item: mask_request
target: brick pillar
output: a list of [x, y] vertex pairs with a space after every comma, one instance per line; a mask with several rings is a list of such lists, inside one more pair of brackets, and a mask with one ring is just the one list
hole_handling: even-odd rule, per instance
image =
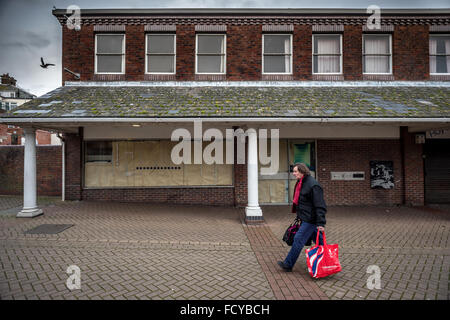
[[[235, 199], [234, 200], [235, 206], [240, 207], [246, 206], [248, 201], [247, 175], [247, 167], [246, 160], [244, 164], [238, 164], [237, 152], [237, 148], [238, 138], [234, 136], [234, 195]], [[245, 147], [244, 145], [245, 159], [247, 152], [247, 146], [244, 141]], [[233, 127], [234, 131], [239, 127]]]
[[82, 200], [81, 193], [82, 159], [81, 148], [83, 139], [82, 136], [82, 130], [80, 127], [79, 133], [75, 134], [64, 134], [65, 144], [65, 200]]
[[408, 133], [408, 127], [400, 127], [400, 133], [402, 158], [404, 198], [403, 202], [407, 205], [420, 206], [424, 205], [424, 178], [423, 149], [423, 144], [415, 144], [415, 133]]

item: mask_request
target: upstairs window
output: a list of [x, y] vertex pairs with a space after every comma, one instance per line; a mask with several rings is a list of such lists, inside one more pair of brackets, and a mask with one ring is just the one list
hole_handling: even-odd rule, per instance
[[118, 74], [123, 74], [125, 69], [125, 35], [121, 34], [97, 34], [95, 48], [96, 52], [95, 69], [95, 73]]
[[175, 40], [176, 36], [173, 34], [148, 34], [146, 38], [147, 39], [146, 46], [146, 52], [147, 56], [146, 65], [146, 72], [154, 74], [175, 74], [176, 44]]
[[391, 35], [363, 35], [363, 73], [372, 74], [388, 74], [392, 73], [392, 58], [391, 39]]
[[313, 35], [313, 73], [320, 74], [342, 74], [342, 48], [341, 41], [342, 43], [341, 35]]
[[450, 74], [450, 35], [434, 35], [430, 37], [429, 43], [430, 61], [430, 73], [435, 74]]
[[226, 56], [226, 35], [198, 34], [196, 44], [196, 73], [213, 74], [225, 74]]
[[288, 74], [292, 74], [292, 35], [285, 34], [281, 35], [269, 34], [271, 35], [263, 35], [263, 73]]

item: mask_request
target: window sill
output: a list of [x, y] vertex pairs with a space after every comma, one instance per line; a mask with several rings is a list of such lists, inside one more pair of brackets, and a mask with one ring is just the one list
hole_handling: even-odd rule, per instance
[[363, 80], [374, 81], [394, 81], [395, 79], [393, 74], [363, 74]]
[[262, 74], [261, 80], [264, 81], [289, 81], [294, 80], [294, 78], [292, 74]]
[[125, 74], [94, 74], [93, 79], [95, 81], [125, 81]]
[[312, 76], [312, 80], [315, 81], [343, 81], [344, 79], [344, 75], [342, 74], [313, 74]]
[[195, 81], [225, 81], [226, 79], [226, 74], [195, 74]]
[[176, 74], [145, 74], [144, 76], [144, 80], [147, 81], [175, 81], [176, 79]]
[[449, 81], [450, 79], [450, 74], [430, 74], [430, 80], [435, 81]]

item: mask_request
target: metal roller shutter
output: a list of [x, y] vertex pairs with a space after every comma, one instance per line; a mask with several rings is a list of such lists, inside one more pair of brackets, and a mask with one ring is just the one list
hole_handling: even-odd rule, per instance
[[438, 139], [434, 140], [428, 138], [424, 146], [425, 160], [425, 199], [426, 203], [450, 203], [450, 139]]

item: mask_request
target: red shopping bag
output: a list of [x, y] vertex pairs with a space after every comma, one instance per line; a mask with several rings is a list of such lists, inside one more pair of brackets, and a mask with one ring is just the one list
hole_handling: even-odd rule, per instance
[[317, 232], [316, 242], [315, 246], [306, 250], [307, 266], [309, 272], [313, 278], [320, 278], [328, 276], [336, 273], [341, 271], [341, 266], [338, 257], [338, 244], [333, 244], [327, 245], [326, 240], [325, 232], [323, 232], [323, 245], [319, 245], [319, 232]]

